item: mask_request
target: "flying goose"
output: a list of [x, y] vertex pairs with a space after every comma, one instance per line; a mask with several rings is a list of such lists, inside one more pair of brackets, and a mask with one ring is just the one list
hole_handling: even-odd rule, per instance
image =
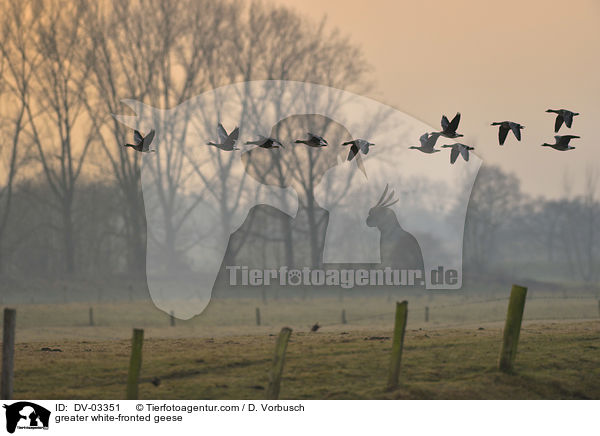
[[326, 140], [322, 137], [308, 132], [308, 137], [310, 137], [306, 140], [296, 140], [295, 143], [303, 143], [309, 146], [314, 147], [320, 147], [327, 146], [328, 144]]
[[574, 149], [575, 147], [569, 145], [570, 139], [577, 139], [581, 137], [573, 135], [566, 135], [560, 136], [556, 135], [555, 138], [555, 144], [551, 144], [545, 143], [541, 146], [547, 146], [559, 151], [566, 151]]
[[359, 153], [359, 151], [366, 155], [369, 151], [369, 147], [376, 145], [373, 143], [371, 143], [363, 139], [354, 139], [356, 140], [348, 141], [341, 144], [344, 146], [351, 145], [347, 160], [350, 161]]
[[461, 155], [465, 161], [469, 161], [469, 151], [475, 148], [459, 143], [449, 145], [443, 145], [442, 148], [451, 148], [450, 162], [453, 164], [455, 163], [459, 154]]
[[143, 152], [147, 153], [150, 152], [154, 152], [157, 150], [150, 150], [149, 147], [153, 140], [155, 132], [153, 128], [144, 138], [138, 130], [134, 130], [134, 134], [133, 136], [135, 144], [125, 144], [125, 147], [130, 147], [139, 152]]
[[557, 115], [555, 122], [555, 133], [559, 131], [564, 121], [566, 127], [571, 128], [573, 120], [573, 117], [580, 114], [564, 109], [555, 110], [549, 109], [545, 112], [552, 113], [556, 113]]
[[209, 142], [206, 144], [209, 145], [215, 146], [218, 148], [225, 151], [239, 150], [239, 148], [235, 147], [235, 142], [237, 141], [239, 134], [239, 129], [237, 126], [229, 135], [221, 123], [219, 123], [217, 127], [217, 134], [219, 139], [219, 143]]
[[430, 134], [429, 133], [425, 133], [419, 138], [421, 145], [420, 147], [414, 146], [409, 147], [409, 149], [415, 149], [427, 154], [431, 154], [442, 150], [435, 149], [434, 147], [438, 138], [439, 138], [440, 134], [439, 132], [434, 132]]
[[451, 123], [445, 115], [442, 116], [441, 123], [442, 131], [438, 133], [445, 137], [450, 138], [454, 138], [461, 137], [464, 135], [456, 133], [460, 121], [461, 115], [458, 111]]
[[260, 135], [258, 139], [254, 141], [247, 141], [246, 143], [247, 145], [252, 144], [257, 145], [260, 147], [268, 149], [271, 148], [283, 148], [283, 144], [279, 141], [273, 138]]
[[499, 139], [499, 143], [501, 146], [504, 145], [506, 139], [509, 131], [512, 130], [517, 140], [520, 141], [521, 139], [521, 134], [520, 130], [525, 128], [524, 126], [518, 123], [510, 121], [504, 121], [500, 122], [494, 122], [490, 125], [495, 126], [500, 126], [498, 135]]

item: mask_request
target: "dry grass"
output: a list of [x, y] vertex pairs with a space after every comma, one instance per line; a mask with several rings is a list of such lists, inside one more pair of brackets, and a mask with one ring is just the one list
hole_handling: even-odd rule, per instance
[[[516, 363], [517, 375], [502, 375], [495, 370], [501, 339], [501, 327], [497, 324], [485, 324], [483, 330], [475, 326], [470, 328], [408, 327], [401, 373], [401, 387], [393, 392], [384, 392], [391, 343], [389, 339], [368, 339], [391, 336], [390, 329], [332, 328], [327, 327], [316, 333], [295, 330], [289, 344], [281, 394], [282, 399], [369, 399], [378, 398], [445, 399], [563, 399], [600, 398], [600, 322], [525, 322]], [[234, 336], [179, 338], [155, 338], [149, 329], [146, 335], [140, 393], [141, 399], [264, 399], [268, 371], [276, 337], [266, 333], [277, 329], [265, 326], [261, 334], [238, 334]], [[130, 342], [126, 340], [52, 340], [42, 342], [18, 343], [16, 356], [15, 397], [46, 399], [116, 399], [124, 397]], [[43, 352], [42, 347], [59, 348], [63, 352]], [[181, 332], [191, 327], [171, 327], [170, 332]], [[150, 382], [156, 376], [162, 381], [157, 388]]]
[[[269, 300], [266, 304], [255, 299], [215, 299], [200, 316], [169, 326], [169, 316], [155, 307], [150, 300], [93, 304], [95, 327], [88, 326], [89, 303], [17, 305], [17, 344], [15, 394], [17, 398], [58, 399], [116, 399], [124, 397], [132, 327], [144, 327], [146, 337], [140, 393], [142, 399], [264, 399], [268, 372], [277, 332], [285, 324], [295, 329], [288, 350], [281, 398], [416, 398], [514, 398], [600, 398], [600, 328], [597, 299], [586, 295], [562, 299], [552, 295], [532, 294], [526, 304], [523, 329], [516, 366], [517, 375], [502, 375], [495, 370], [501, 339], [501, 331], [510, 289], [504, 294], [496, 294], [484, 302], [485, 296], [433, 295], [409, 296], [409, 315], [401, 375], [401, 388], [393, 392], [384, 392], [391, 343], [389, 339], [364, 339], [375, 337], [388, 337], [392, 334], [394, 299], [384, 297], [322, 298]], [[255, 326], [255, 307], [261, 310], [262, 326]], [[324, 327], [317, 333], [309, 333], [310, 326], [317, 321]], [[430, 306], [430, 322], [424, 322], [424, 306]], [[348, 324], [341, 324], [341, 309], [346, 309]], [[63, 352], [42, 352], [43, 347], [56, 348]], [[159, 387], [150, 383], [156, 376], [162, 381]]]
[[[329, 298], [272, 300], [265, 304], [254, 299], [214, 299], [201, 315], [186, 321], [177, 320], [177, 329], [169, 328], [169, 316], [156, 308], [150, 300], [110, 303], [27, 304], [17, 305], [18, 323], [17, 342], [56, 340], [101, 340], [126, 339], [130, 337], [132, 327], [146, 328], [149, 338], [184, 338], [235, 336], [250, 334], [260, 335], [277, 332], [281, 326], [288, 325], [296, 331], [305, 331], [317, 321], [330, 331], [351, 330], [382, 330], [393, 324], [394, 301], [384, 298], [353, 297], [343, 299]], [[482, 323], [502, 323], [507, 309], [509, 289], [506, 294], [492, 297], [492, 301], [482, 301], [485, 297], [473, 297], [445, 295], [409, 297], [408, 328], [476, 326]], [[530, 297], [526, 304], [524, 320], [583, 320], [598, 319], [598, 304], [596, 299], [591, 297], [570, 299]], [[94, 309], [95, 327], [89, 327], [88, 314], [90, 306]], [[261, 310], [262, 325], [257, 328], [255, 320], [255, 307]], [[430, 307], [430, 320], [426, 324], [424, 320], [425, 305]], [[346, 309], [347, 325], [341, 325], [341, 310]]]

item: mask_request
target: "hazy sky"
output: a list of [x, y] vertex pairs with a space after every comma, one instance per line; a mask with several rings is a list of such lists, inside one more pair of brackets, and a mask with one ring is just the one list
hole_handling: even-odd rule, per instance
[[[474, 0], [432, 1], [396, 1], [374, 0], [358, 2], [343, 0], [275, 0], [315, 19], [326, 14], [331, 25], [338, 27], [362, 46], [377, 86], [369, 96], [410, 114], [437, 128], [443, 113], [452, 116], [459, 110], [462, 114], [460, 132], [466, 135], [465, 142], [475, 145], [477, 154], [488, 164], [497, 164], [521, 177], [523, 190], [534, 195], [560, 196], [564, 194], [565, 173], [572, 180], [574, 193], [581, 190], [583, 174], [590, 168], [600, 172], [600, 145], [596, 139], [600, 113], [597, 101], [600, 94], [600, 2], [596, 0], [506, 0], [499, 2]], [[577, 150], [561, 152], [539, 146], [544, 142], [554, 142], [554, 115], [543, 112], [549, 108], [566, 108], [582, 114], [575, 119], [572, 129], [561, 128], [560, 134], [580, 135], [582, 139], [571, 141]], [[526, 126], [521, 143], [517, 143], [511, 133], [503, 148], [498, 145], [496, 128], [489, 126], [491, 121], [518, 121]]]

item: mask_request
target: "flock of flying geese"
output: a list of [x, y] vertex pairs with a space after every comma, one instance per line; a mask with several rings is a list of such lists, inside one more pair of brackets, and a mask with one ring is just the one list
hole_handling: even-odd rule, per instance
[[[451, 122], [446, 116], [442, 116], [441, 123], [442, 130], [439, 132], [425, 133], [419, 138], [421, 146], [411, 146], [410, 149], [415, 149], [427, 154], [431, 154], [442, 150], [435, 149], [435, 144], [440, 136], [453, 139], [464, 136], [461, 134], [457, 133], [461, 115], [457, 113]], [[512, 131], [517, 140], [521, 141], [521, 130], [526, 127], [516, 122], [510, 121], [492, 122], [490, 126], [499, 126], [499, 145], [503, 146], [507, 138], [508, 133]], [[573, 118], [580, 114], [564, 109], [549, 109], [545, 112], [557, 114], [555, 122], [555, 133], [559, 133], [558, 132], [564, 123], [570, 129], [573, 122]], [[450, 161], [453, 165], [457, 159], [460, 154], [466, 162], [469, 160], [469, 151], [475, 148], [461, 143], [455, 143], [450, 145], [442, 145], [442, 148], [451, 148]], [[556, 135], [554, 144], [543, 143], [542, 146], [550, 147], [560, 151], [567, 151], [576, 148], [569, 145], [571, 139], [581, 138], [579, 136], [571, 135]]]
[[[207, 145], [213, 146], [224, 151], [240, 150], [235, 145], [239, 137], [239, 127], [235, 127], [229, 134], [220, 122], [217, 127], [218, 142], [208, 141]], [[149, 149], [155, 134], [154, 128], [145, 137], [137, 130], [134, 131], [134, 144], [125, 144], [125, 147], [130, 147], [139, 152], [147, 153], [157, 151], [154, 149]], [[348, 156], [348, 162], [361, 152], [366, 155], [369, 151], [369, 147], [376, 144], [374, 144], [362, 139], [355, 139], [355, 140], [344, 142], [344, 146], [350, 145], [350, 150]], [[256, 145], [262, 148], [268, 149], [275, 148], [283, 148], [283, 144], [275, 138], [267, 137], [260, 135], [256, 141], [247, 141], [246, 145]], [[308, 139], [301, 139], [293, 141], [296, 143], [302, 143], [316, 148], [328, 146], [328, 141], [321, 136], [308, 132]]]
[[[435, 148], [436, 142], [440, 136], [452, 139], [463, 137], [457, 130], [460, 122], [461, 114], [457, 113], [451, 122], [445, 115], [442, 116], [441, 123], [442, 130], [438, 132], [424, 133], [419, 139], [421, 145], [408, 147], [430, 155], [441, 150]], [[206, 144], [224, 151], [240, 150], [235, 145], [239, 137], [239, 128], [237, 127], [228, 133], [220, 122], [217, 127], [218, 142], [210, 141]], [[525, 128], [522, 124], [511, 121], [492, 122], [491, 126], [499, 126], [499, 145], [504, 145], [509, 132], [512, 131], [517, 140], [521, 141], [521, 130]], [[134, 144], [125, 144], [125, 147], [130, 147], [139, 152], [155, 152], [150, 147], [156, 131], [152, 130], [145, 136], [135, 129], [134, 134]], [[566, 109], [549, 109], [545, 112], [556, 114], [555, 129], [557, 134], [564, 123], [568, 129], [572, 127], [573, 118], [580, 114]], [[375, 144], [363, 139], [356, 139], [342, 143], [343, 147], [350, 145], [347, 161], [353, 160], [359, 153], [368, 154], [369, 148]], [[469, 161], [469, 151], [474, 150], [474, 148], [459, 142], [452, 144], [441, 145], [441, 148], [451, 148], [450, 159], [451, 164], [455, 163], [460, 154], [465, 161]], [[555, 135], [555, 144], [545, 143], [541, 146], [550, 147], [559, 151], [567, 151], [576, 148], [569, 145], [570, 141], [581, 137], [573, 135]], [[264, 149], [283, 148], [283, 144], [275, 138], [259, 135], [257, 140], [245, 142], [249, 145], [256, 145]], [[321, 136], [309, 132], [306, 139], [295, 140], [294, 142], [317, 148], [328, 146], [328, 142]], [[364, 173], [364, 168], [361, 161], [357, 162]]]
[[[235, 145], [239, 135], [239, 128], [237, 127], [229, 134], [220, 122], [217, 127], [217, 135], [220, 142], [208, 142], [207, 144], [218, 148], [225, 151], [240, 150]], [[362, 139], [358, 139], [345, 142], [341, 145], [350, 145], [350, 151], [348, 155], [348, 161], [352, 160], [359, 152], [359, 151], [366, 155], [369, 151], [369, 147], [374, 144]], [[284, 148], [283, 144], [275, 138], [267, 137], [260, 135], [256, 141], [247, 141], [245, 145], [256, 145], [262, 148], [268, 149], [275, 148]], [[300, 143], [316, 148], [328, 146], [328, 141], [321, 136], [309, 132], [306, 139], [298, 139], [293, 142]]]

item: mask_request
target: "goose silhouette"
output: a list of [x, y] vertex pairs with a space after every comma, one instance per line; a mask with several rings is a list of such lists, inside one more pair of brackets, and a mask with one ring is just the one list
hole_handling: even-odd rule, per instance
[[220, 122], [217, 127], [217, 135], [219, 139], [219, 143], [207, 142], [207, 145], [211, 145], [225, 151], [239, 150], [239, 148], [235, 147], [235, 143], [239, 136], [239, 128], [235, 127], [232, 132], [228, 134], [227, 132]]
[[571, 139], [577, 139], [581, 137], [573, 135], [565, 135], [561, 136], [557, 135], [555, 137], [555, 143], [553, 144], [544, 143], [542, 146], [554, 148], [555, 150], [562, 151], [566, 151], [571, 150], [576, 148], [569, 145]]
[[524, 126], [518, 123], [510, 121], [504, 121], [500, 122], [494, 122], [490, 125], [495, 126], [499, 126], [499, 144], [504, 145], [506, 139], [509, 131], [512, 131], [518, 141], [522, 140], [521, 139], [521, 134], [520, 130], [525, 128]]
[[375, 145], [375, 144], [363, 139], [355, 139], [353, 140], [342, 143], [342, 146], [351, 145], [347, 160], [350, 161], [360, 152], [366, 155], [369, 151], [369, 147]]
[[450, 160], [451, 164], [455, 163], [459, 155], [461, 155], [465, 161], [469, 161], [469, 151], [475, 148], [460, 143], [456, 143], [451, 145], [443, 145], [442, 148], [451, 148]]
[[452, 121], [449, 121], [445, 115], [442, 116], [441, 123], [442, 131], [438, 133], [445, 137], [449, 138], [453, 138], [462, 137], [463, 135], [456, 132], [461, 119], [461, 115], [458, 111]]
[[555, 133], [559, 131], [563, 123], [568, 127], [566, 128], [571, 128], [573, 120], [573, 117], [579, 115], [579, 113], [573, 112], [569, 110], [563, 109], [553, 110], [555, 109], [549, 109], [545, 112], [558, 114], [555, 121]]
[[409, 149], [415, 149], [427, 154], [430, 154], [441, 151], [441, 150], [434, 148], [438, 138], [439, 138], [440, 134], [439, 132], [434, 132], [430, 134], [429, 133], [425, 133], [419, 138], [421, 145], [420, 147], [414, 146], [410, 146]]
[[277, 140], [273, 138], [260, 135], [258, 139], [254, 141], [247, 141], [246, 144], [247, 145], [253, 144], [266, 149], [273, 148], [283, 148], [283, 144]]
[[146, 153], [150, 152], [154, 152], [157, 150], [150, 150], [149, 147], [153, 140], [155, 134], [155, 130], [153, 128], [145, 137], [136, 129], [133, 136], [135, 144], [125, 144], [125, 147], [130, 147], [137, 151]]
[[303, 143], [309, 146], [314, 147], [323, 147], [328, 145], [327, 141], [322, 137], [309, 132], [308, 135], [308, 139], [306, 140], [295, 140], [295, 143]]

